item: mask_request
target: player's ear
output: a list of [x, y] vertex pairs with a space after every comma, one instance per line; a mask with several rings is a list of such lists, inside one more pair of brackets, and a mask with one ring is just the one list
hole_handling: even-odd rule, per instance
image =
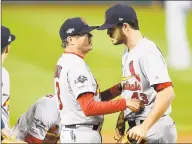
[[122, 31], [125, 33], [129, 31], [129, 24], [127, 23], [123, 23], [122, 27]]
[[67, 39], [68, 44], [73, 45], [74, 45], [74, 37], [72, 36], [68, 36]]

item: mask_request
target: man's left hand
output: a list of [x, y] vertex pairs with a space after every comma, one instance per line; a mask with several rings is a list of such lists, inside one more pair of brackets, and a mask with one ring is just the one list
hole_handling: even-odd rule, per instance
[[137, 126], [136, 126], [131, 129], [126, 133], [128, 133], [128, 137], [131, 139], [133, 139], [137, 141], [137, 143], [141, 143], [142, 139], [145, 139], [148, 131], [142, 124]]

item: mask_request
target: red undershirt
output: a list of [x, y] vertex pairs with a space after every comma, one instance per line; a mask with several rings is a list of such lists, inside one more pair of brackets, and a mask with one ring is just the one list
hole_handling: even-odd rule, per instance
[[172, 84], [172, 82], [164, 82], [166, 83], [155, 84], [154, 87], [155, 91], [158, 92], [159, 92], [164, 89], [170, 86], [174, 86]]
[[94, 100], [94, 94], [89, 92], [85, 93], [80, 95], [77, 100], [79, 103], [81, 107], [81, 108], [86, 116], [91, 116], [102, 115], [109, 114], [121, 111], [126, 109], [126, 100], [124, 98], [112, 101], [107, 101], [114, 98], [119, 95], [120, 95], [121, 91], [119, 90], [118, 85], [116, 85], [111, 88], [106, 90], [103, 92], [101, 92], [101, 96], [102, 102], [98, 102]]
[[27, 144], [32, 144], [39, 143], [39, 144], [43, 143], [43, 141], [33, 136], [28, 133], [27, 134], [25, 137], [25, 142], [29, 143]]
[[[79, 103], [81, 107], [81, 108], [86, 116], [90, 116], [103, 115], [112, 113], [121, 111], [126, 109], [126, 103], [125, 99], [120, 99], [112, 101], [108, 101], [110, 100], [121, 94], [121, 92], [118, 87], [119, 86], [115, 85], [113, 87], [106, 90], [102, 92], [101, 91], [101, 96], [102, 102], [98, 102], [94, 100], [94, 94], [89, 92], [90, 93], [85, 93], [80, 95], [77, 100]], [[164, 89], [170, 86], [172, 86], [172, 83], [170, 82], [165, 82], [167, 83], [162, 83], [154, 85], [154, 89], [158, 92], [159, 92]]]

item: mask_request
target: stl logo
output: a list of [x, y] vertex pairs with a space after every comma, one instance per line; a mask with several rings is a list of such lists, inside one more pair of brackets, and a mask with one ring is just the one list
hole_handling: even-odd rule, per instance
[[82, 18], [80, 18], [82, 22], [86, 25], [88, 25], [86, 21]]

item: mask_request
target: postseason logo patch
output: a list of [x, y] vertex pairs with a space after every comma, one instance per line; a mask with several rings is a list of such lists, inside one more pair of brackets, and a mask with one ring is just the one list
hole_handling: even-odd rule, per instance
[[49, 130], [45, 127], [47, 126], [41, 121], [39, 119], [33, 118], [33, 122], [35, 123], [36, 128], [41, 128], [47, 130]]
[[88, 81], [87, 77], [86, 77], [82, 75], [81, 75], [77, 78], [78, 79], [74, 81], [75, 84], [80, 83], [85, 83], [83, 82]]

